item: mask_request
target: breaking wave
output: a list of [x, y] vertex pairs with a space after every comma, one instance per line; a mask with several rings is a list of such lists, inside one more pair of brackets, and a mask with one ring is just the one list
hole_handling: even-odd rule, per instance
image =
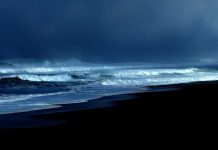
[[44, 61], [40, 62], [36, 61], [19, 61], [21, 60], [11, 61], [8, 60], [0, 62], [0, 114], [18, 112], [28, 110], [42, 109], [49, 108], [54, 105], [67, 103], [82, 102], [96, 98], [115, 94], [137, 92], [143, 90], [148, 90], [144, 87], [154, 85], [163, 85], [185, 83], [203, 81], [211, 81], [218, 80], [218, 71], [217, 66], [208, 66], [204, 67], [200, 66], [164, 66], [152, 64], [130, 64], [132, 63], [124, 64], [96, 64], [84, 63], [77, 60], [59, 61]]
[[193, 73], [199, 70], [200, 69], [194, 68], [188, 68], [186, 69], [146, 69], [130, 70], [123, 70], [114, 72], [113, 75], [117, 77], [123, 77], [127, 78], [142, 77], [153, 76], [164, 75], [168, 75], [175, 74], [173, 75], [180, 74], [188, 74]]
[[42, 81], [47, 82], [67, 82], [72, 81], [72, 77], [68, 75], [31, 75], [25, 74], [23, 75], [18, 75], [19, 78], [23, 80], [33, 81], [44, 82]]

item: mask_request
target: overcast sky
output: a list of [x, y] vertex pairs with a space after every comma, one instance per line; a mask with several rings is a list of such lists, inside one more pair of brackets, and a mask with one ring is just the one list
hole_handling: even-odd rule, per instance
[[218, 54], [218, 0], [0, 0], [0, 59], [11, 58], [34, 58], [38, 59], [51, 58], [77, 58], [86, 61], [112, 62], [129, 61], [145, 61], [143, 62], [158, 61], [172, 62], [181, 61], [188, 61], [204, 59], [216, 59]]

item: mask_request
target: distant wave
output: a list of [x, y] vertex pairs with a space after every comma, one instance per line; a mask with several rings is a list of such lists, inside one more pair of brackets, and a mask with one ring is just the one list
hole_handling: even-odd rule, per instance
[[131, 70], [127, 70], [115, 71], [113, 74], [114, 76], [119, 77], [124, 77], [129, 78], [127, 77], [131, 78], [138, 77], [155, 76], [162, 75], [166, 74], [164, 75], [168, 75], [175, 74], [173, 75], [180, 74], [188, 74], [193, 73], [197, 71], [199, 71], [199, 69], [195, 68], [188, 68], [186, 69], [143, 69]]
[[124, 68], [126, 67], [117, 69], [118, 68], [108, 70], [107, 67], [96, 70], [89, 66], [89, 70], [84, 70], [76, 71], [71, 68], [73, 70], [68, 70], [67, 72], [65, 68], [57, 68], [57, 73], [51, 72], [52, 68], [46, 68], [38, 70], [35, 68], [30, 68], [35, 71], [33, 72], [19, 73], [22, 71], [17, 71], [16, 73], [6, 74], [0, 74], [0, 83], [4, 81], [17, 83], [22, 81], [22, 82], [28, 83], [28, 81], [37, 82], [55, 82], [53, 83], [62, 82], [69, 83], [75, 82], [86, 83], [93, 82], [97, 83], [101, 83], [105, 85], [109, 81], [120, 83], [120, 85], [128, 85], [127, 83], [132, 85], [136, 84], [137, 85], [145, 85], [155, 82], [155, 84], [171, 83], [171, 81], [178, 82], [187, 82], [204, 80], [208, 79], [209, 80], [216, 80], [218, 71], [214, 70], [206, 70], [197, 68], [193, 68], [171, 69], [173, 68], [165, 69], [138, 69], [132, 68], [128, 69]]
[[[51, 69], [52, 68], [45, 68], [47, 69], [43, 71], [44, 73], [42, 74], [42, 70], [41, 69], [33, 73], [34, 72], [29, 72], [25, 74], [16, 71], [16, 75], [11, 74], [7, 76], [2, 76], [2, 78], [0, 78], [0, 80], [4, 81], [9, 79], [18, 81], [18, 79], [24, 81], [45, 82], [64, 82], [83, 81], [94, 80], [98, 81], [99, 80], [103, 80], [109, 78], [128, 78], [132, 79], [137, 78], [142, 78], [155, 76], [168, 75], [175, 75], [179, 74], [181, 75], [190, 74], [198, 71], [199, 69], [194, 68], [182, 69], [129, 69], [131, 70], [123, 69], [117, 70], [117, 69], [109, 71], [104, 70], [104, 72], [100, 71], [90, 71], [89, 69], [89, 72], [85, 71], [76, 72], [72, 73], [74, 71], [68, 70], [67, 72], [63, 72], [62, 69], [58, 69], [57, 74], [52, 74], [50, 73]], [[47, 71], [47, 74], [43, 74], [46, 73]]]

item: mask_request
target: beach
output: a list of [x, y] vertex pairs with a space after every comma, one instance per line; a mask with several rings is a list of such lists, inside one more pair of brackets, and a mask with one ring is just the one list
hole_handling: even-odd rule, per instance
[[158, 86], [152, 86], [150, 91], [138, 93], [119, 95], [104, 97], [84, 103], [62, 105], [62, 107], [51, 109], [4, 115], [0, 115], [0, 132], [1, 137], [31, 136], [40, 135], [50, 136], [54, 134], [73, 135], [92, 132], [93, 133], [122, 133], [120, 132], [145, 133], [148, 135], [154, 135], [162, 133], [172, 133], [173, 130], [176, 133], [186, 133], [187, 130], [194, 129], [191, 131], [203, 130], [203, 124], [212, 125], [215, 115], [215, 108], [217, 103], [218, 89], [218, 82], [200, 82], [174, 85]]

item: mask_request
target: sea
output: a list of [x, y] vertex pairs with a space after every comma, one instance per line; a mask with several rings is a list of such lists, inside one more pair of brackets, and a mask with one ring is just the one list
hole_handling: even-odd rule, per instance
[[83, 103], [103, 97], [121, 94], [125, 94], [149, 91], [151, 90], [150, 86], [157, 86], [205, 81], [214, 81], [218, 80], [218, 67], [217, 63], [205, 64], [166, 64], [144, 63], [114, 63], [108, 64], [82, 62], [76, 59], [64, 60], [23, 60], [0, 60], [0, 114], [8, 114], [22, 112], [55, 108], [60, 107], [64, 104]]

